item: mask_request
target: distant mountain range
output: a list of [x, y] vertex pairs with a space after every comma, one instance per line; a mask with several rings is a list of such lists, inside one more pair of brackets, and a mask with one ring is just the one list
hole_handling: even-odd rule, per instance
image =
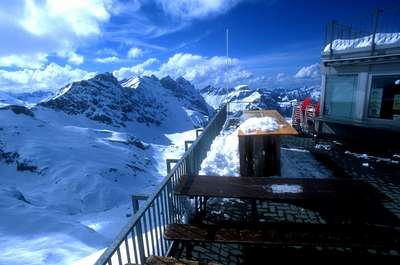
[[208, 86], [200, 90], [200, 92], [208, 104], [215, 108], [226, 102], [244, 102], [247, 108], [276, 109], [286, 116], [291, 116], [292, 104], [303, 100], [307, 97], [311, 97], [316, 101], [318, 100], [320, 92], [320, 86], [306, 86], [293, 89], [276, 88], [276, 89], [255, 88], [251, 88], [246, 85], [242, 85], [232, 88], [217, 88], [212, 86]]

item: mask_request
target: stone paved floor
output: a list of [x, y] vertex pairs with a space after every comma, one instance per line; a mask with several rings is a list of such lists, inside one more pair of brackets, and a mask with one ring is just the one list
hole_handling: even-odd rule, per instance
[[[321, 143], [324, 147], [316, 149], [314, 140], [313, 138], [293, 137], [287, 137], [282, 140], [282, 144], [288, 147], [303, 148], [311, 151], [315, 156], [319, 160], [334, 172], [334, 176], [340, 178], [346, 178], [363, 179], [375, 187], [394, 201], [383, 205], [400, 219], [400, 163], [379, 161], [375, 160], [360, 158], [346, 152], [345, 148], [336, 145], [326, 141]], [[317, 211], [315, 212], [288, 204], [265, 201], [257, 203], [258, 216], [258, 220], [262, 222], [286, 222], [309, 223], [325, 223]], [[250, 264], [245, 261], [246, 252], [250, 251], [249, 247], [237, 245], [217, 244], [199, 244], [194, 247], [193, 252], [193, 259], [206, 262], [217, 262], [221, 264]], [[217, 223], [223, 221], [234, 221], [247, 222], [252, 218], [251, 211], [251, 202], [235, 199], [212, 199], [207, 206], [208, 212], [205, 218], [207, 223]], [[400, 255], [397, 250], [391, 250], [384, 254], [395, 255]], [[346, 249], [338, 249], [344, 252], [352, 250]], [[373, 250], [368, 250], [372, 255], [376, 252]], [[271, 250], [258, 250], [267, 253]], [[330, 148], [324, 148], [330, 145]], [[390, 157], [391, 153], [386, 155]]]

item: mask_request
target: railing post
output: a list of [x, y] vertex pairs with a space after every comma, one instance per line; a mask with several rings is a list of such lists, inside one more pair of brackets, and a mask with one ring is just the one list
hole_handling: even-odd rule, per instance
[[[138, 244], [139, 253], [140, 263], [143, 264], [144, 264], [145, 260], [144, 245], [143, 238], [143, 233], [141, 225], [141, 219], [136, 225], [136, 233]], [[133, 195], [132, 198], [132, 203], [133, 213], [135, 214], [138, 212], [139, 208], [139, 200], [147, 200], [148, 198], [148, 196], [144, 195]], [[135, 240], [136, 239], [132, 238], [132, 241], [135, 242]]]
[[172, 167], [171, 166], [172, 163], [176, 163], [180, 160], [178, 159], [166, 159], [167, 174], [171, 172]]
[[185, 141], [185, 153], [189, 148], [190, 146], [188, 145], [190, 145], [195, 141], [189, 140], [191, 141]]
[[198, 128], [200, 129], [196, 129], [196, 140], [199, 136], [204, 130], [203, 128]]

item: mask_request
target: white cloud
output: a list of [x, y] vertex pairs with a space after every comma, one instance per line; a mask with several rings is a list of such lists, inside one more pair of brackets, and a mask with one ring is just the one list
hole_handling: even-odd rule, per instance
[[310, 79], [319, 78], [321, 73], [320, 70], [320, 64], [316, 63], [311, 65], [302, 67], [295, 75], [294, 77], [297, 78], [304, 79], [308, 78]]
[[103, 55], [118, 56], [118, 54], [114, 49], [108, 48], [104, 48], [99, 50], [95, 53], [98, 55]]
[[68, 58], [68, 62], [72, 63], [76, 65], [79, 65], [83, 63], [84, 61], [84, 57], [81, 55], [76, 54], [78, 53], [72, 52], [71, 52], [69, 57]]
[[47, 90], [56, 91], [65, 85], [71, 82], [93, 77], [95, 73], [82, 70], [67, 65], [63, 67], [55, 63], [51, 63], [43, 69], [38, 69], [34, 70], [30, 69], [26, 69], [18, 71], [10, 71], [0, 70], [0, 87], [2, 91], [23, 92], [29, 92], [39, 90]]
[[13, 54], [11, 55], [0, 57], [0, 66], [5, 67], [13, 67], [28, 68], [33, 69], [38, 68], [42, 68], [47, 61], [47, 54], [43, 53], [35, 53], [37, 54], [19, 55]]
[[115, 56], [111, 56], [109, 57], [97, 58], [96, 57], [95, 62], [106, 64], [107, 63], [116, 63], [121, 61], [121, 59]]
[[82, 64], [84, 62], [84, 58], [83, 56], [78, 54], [74, 51], [63, 51], [65, 50], [57, 52], [57, 55], [62, 58], [66, 58], [68, 62], [73, 64], [78, 65]]
[[[149, 69], [158, 61], [155, 59], [150, 59], [140, 64], [130, 67], [123, 67], [113, 72], [114, 76], [121, 80], [122, 79], [140, 75], [155, 75], [160, 78], [168, 75], [174, 78], [181, 76], [190, 81], [198, 88], [202, 88], [208, 85], [220, 87], [225, 86], [233, 87], [242, 84], [246, 84], [255, 87], [273, 88], [282, 87], [289, 88], [307, 85], [315, 85], [319, 84], [319, 75], [313, 71], [311, 75], [314, 78], [301, 78], [292, 74], [286, 73], [279, 73], [274, 76], [255, 75], [251, 70], [245, 68], [240, 60], [236, 58], [228, 58], [219, 56], [209, 57], [187, 53], [177, 53], [168, 59], [168, 61], [160, 65], [158, 69]], [[312, 69], [316, 66], [311, 67], [304, 67], [301, 69]], [[305, 72], [301, 70], [298, 72]]]
[[150, 58], [142, 63], [135, 65], [131, 67], [123, 67], [117, 70], [113, 71], [113, 75], [118, 79], [121, 80], [125, 78], [129, 78], [133, 76], [150, 75], [155, 73], [147, 68], [159, 62], [158, 61], [158, 60], [154, 58]]
[[242, 61], [236, 58], [230, 58], [227, 65], [226, 57], [215, 56], [213, 57], [207, 57], [185, 53], [177, 53], [170, 58], [167, 62], [161, 65], [158, 71], [153, 73], [159, 77], [169, 75], [175, 78], [181, 76], [194, 83], [199, 88], [209, 85], [218, 86], [227, 86], [232, 87], [241, 84], [246, 84], [255, 87], [275, 88], [280, 87], [290, 88], [308, 85], [318, 85], [320, 80], [319, 64], [316, 64], [301, 68], [295, 76], [289, 73], [279, 73], [274, 76], [255, 75], [252, 71], [244, 67]]
[[99, 22], [106, 21], [111, 17], [106, 7], [109, 1], [91, 0], [84, 1], [80, 0], [58, 1], [60, 0], [47, 0], [46, 2], [40, 1], [26, 0], [25, 3], [24, 16], [20, 19], [19, 23], [24, 29], [33, 34], [41, 36], [46, 35], [53, 35], [54, 32], [58, 32], [63, 27], [68, 30], [79, 36], [97, 35], [100, 33]]
[[[42, 54], [46, 56], [63, 53], [70, 53], [70, 56], [61, 56], [66, 59], [71, 63], [78, 64], [83, 63], [83, 56], [75, 53], [77, 47], [87, 40], [100, 35], [101, 33], [101, 24], [107, 22], [111, 15], [112, 0], [71, 0], [67, 1], [51, 0], [34, 1], [34, 0], [4, 0], [0, 2], [0, 35], [4, 37], [0, 43], [0, 57], [5, 57], [13, 55], [18, 56], [32, 57], [37, 54]], [[37, 63], [37, 69], [43, 66]]]
[[[240, 2], [245, 0], [134, 0], [132, 1], [120, 1], [115, 5], [119, 16], [124, 23], [117, 23], [113, 20], [107, 25], [105, 35], [110, 39], [117, 42], [122, 42], [131, 46], [142, 47], [154, 50], [159, 50], [164, 51], [168, 48], [150, 43], [147, 40], [176, 32], [190, 26], [193, 20], [216, 16], [227, 12], [233, 8]], [[151, 6], [151, 11], [143, 6]]]
[[161, 66], [159, 71], [157, 72], [157, 76], [162, 77], [168, 75], [175, 77], [182, 76], [195, 84], [200, 88], [207, 85], [222, 86], [228, 85], [231, 86], [244, 82], [252, 77], [252, 73], [240, 67], [240, 60], [231, 57], [227, 63], [227, 57], [215, 56], [210, 58], [198, 55], [195, 55], [187, 53], [177, 53]]
[[155, 0], [161, 6], [165, 13], [179, 18], [186, 19], [197, 19], [206, 17], [212, 15], [216, 15], [221, 14], [226, 12], [238, 4], [242, 0], [173, 0], [175, 1], [167, 0]]
[[133, 59], [137, 58], [143, 55], [143, 50], [139, 48], [135, 47], [133, 47], [129, 49], [128, 54], [127, 53], [128, 58]]

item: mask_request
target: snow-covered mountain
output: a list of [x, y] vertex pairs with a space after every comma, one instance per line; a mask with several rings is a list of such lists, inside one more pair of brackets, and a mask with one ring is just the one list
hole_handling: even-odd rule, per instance
[[44, 91], [38, 90], [40, 91], [15, 93], [0, 91], [0, 107], [4, 106], [13, 105], [26, 106], [31, 107], [37, 104], [42, 101], [50, 98], [53, 96], [53, 92], [49, 91]]
[[267, 93], [261, 89], [252, 89], [245, 85], [241, 85], [233, 88], [216, 88], [212, 86], [208, 86], [200, 90], [200, 92], [208, 103], [215, 108], [226, 102], [236, 101], [251, 102], [258, 103], [266, 107], [271, 108], [276, 108], [276, 104], [269, 98]]
[[1, 91], [0, 92], [0, 107], [11, 105], [19, 105], [24, 106], [25, 104], [26, 103], [20, 100], [15, 97], [14, 97], [8, 93]]
[[204, 121], [206, 117], [210, 116], [214, 110], [204, 99], [199, 92], [191, 83], [182, 77], [180, 77], [175, 80], [173, 80], [170, 76], [166, 76], [160, 80], [162, 86], [166, 88], [177, 98], [179, 102], [184, 108], [187, 113], [192, 119], [192, 121], [200, 126], [204, 125]]
[[199, 91], [209, 105], [215, 108], [226, 102], [238, 101], [243, 102], [247, 102], [248, 107], [254, 108], [273, 109], [278, 109], [283, 114], [287, 116], [291, 116], [292, 103], [304, 100], [307, 97], [311, 97], [315, 100], [318, 100], [319, 96], [319, 87], [314, 86], [308, 87], [303, 87], [291, 89], [277, 88], [278, 89], [251, 88], [246, 85], [242, 85], [232, 88], [218, 88], [211, 86], [205, 87]]
[[206, 122], [208, 114], [206, 107], [206, 103], [197, 105], [192, 108], [193, 112], [187, 113], [187, 107], [193, 100], [193, 95], [196, 95], [196, 89], [190, 87], [183, 91], [172, 91], [171, 89], [164, 87], [158, 78], [154, 76], [148, 77], [135, 77], [119, 82], [111, 73], [106, 73], [98, 75], [91, 79], [72, 83], [66, 86], [57, 93], [53, 99], [40, 103], [39, 105], [67, 113], [73, 115], [81, 114], [92, 120], [119, 127], [126, 127], [127, 123], [135, 121], [140, 123], [161, 125], [172, 121], [171, 118], [182, 120], [197, 115], [192, 120], [196, 126], [200, 126]]
[[181, 104], [185, 106], [185, 108], [195, 111], [197, 111], [205, 115], [210, 115], [213, 111], [212, 107], [207, 104], [207, 103], [201, 95], [195, 88], [191, 83], [182, 77], [180, 77], [175, 80], [173, 80], [170, 76], [166, 76], [160, 80], [161, 84], [166, 88], [170, 90], [173, 94], [175, 96], [180, 100]]
[[183, 141], [194, 139], [199, 120], [193, 120], [193, 115], [206, 118], [206, 107], [200, 104], [188, 110], [188, 103], [196, 99], [198, 91], [190, 91], [191, 86], [186, 86], [184, 95], [163, 86], [156, 77], [138, 77], [119, 82], [110, 74], [101, 74], [86, 81], [75, 82], [64, 87], [52, 98], [33, 107], [9, 105], [0, 109], [0, 217], [0, 249], [7, 250], [11, 244], [14, 252], [0, 254], [0, 264], [17, 264], [21, 260], [34, 256], [35, 264], [70, 264], [75, 260], [107, 246], [131, 214], [130, 198], [133, 193], [152, 193], [165, 174], [165, 158], [180, 158], [184, 150]]

